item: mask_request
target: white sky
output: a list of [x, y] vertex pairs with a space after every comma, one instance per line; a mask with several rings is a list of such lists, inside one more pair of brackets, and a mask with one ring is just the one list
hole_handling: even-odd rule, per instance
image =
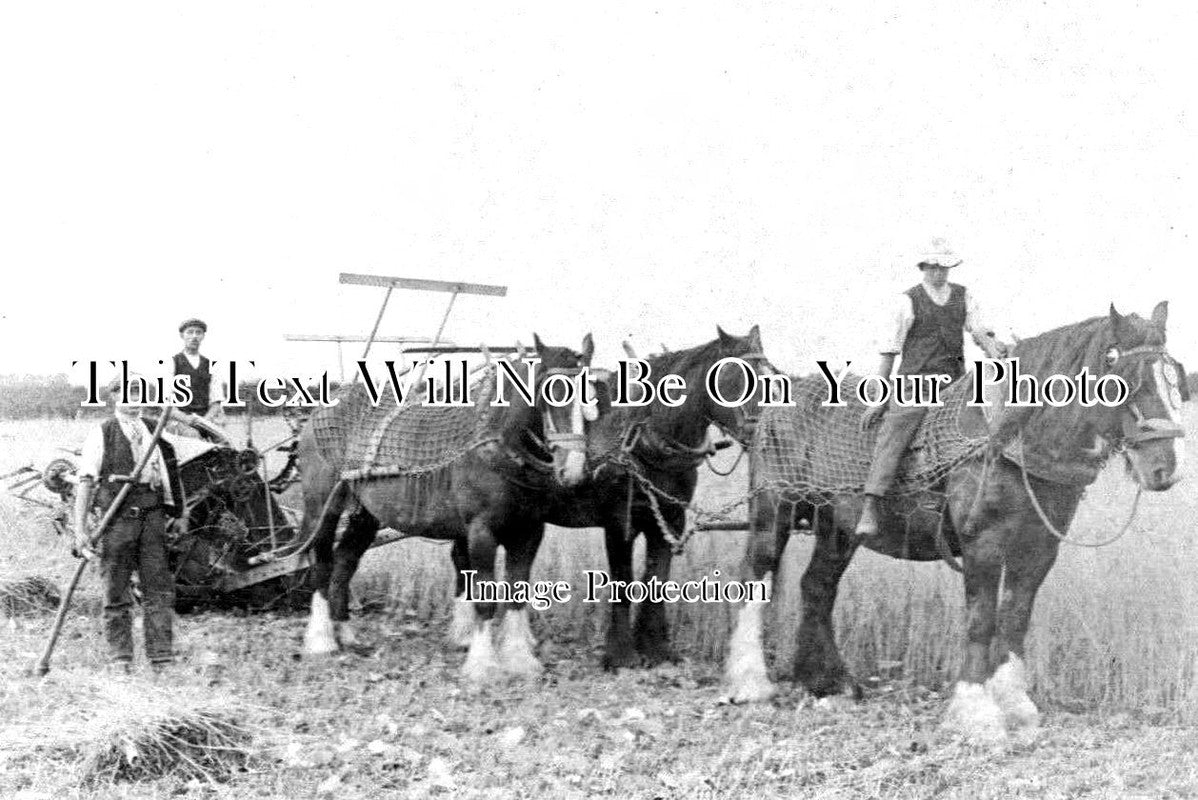
[[[869, 358], [889, 296], [919, 279], [909, 255], [934, 234], [946, 236], [967, 261], [956, 273], [1006, 330], [1026, 335], [1104, 312], [1108, 303], [1146, 315], [1160, 298], [1171, 300], [1170, 349], [1192, 369], [1198, 365], [1198, 292], [1194, 292], [1196, 197], [1194, 57], [1198, 16], [1195, 4], [994, 3], [884, 4], [850, 12], [833, 3], [720, 4], [711, 10], [640, 3], [436, 4], [166, 3], [9, 3], [0, 8], [0, 342], [0, 373], [68, 372], [71, 360], [128, 358], [141, 368], [180, 349], [175, 326], [185, 316], [200, 315], [212, 326], [203, 351], [215, 358], [257, 359], [260, 374], [336, 372], [334, 344], [284, 344], [283, 333], [367, 333], [381, 291], [336, 283], [340, 270], [509, 284], [508, 298], [462, 297], [446, 333], [459, 342], [545, 339], [575, 346], [593, 330], [601, 362], [611, 363], [626, 336], [642, 351], [708, 341], [719, 323], [736, 334], [759, 322], [768, 354], [784, 369], [809, 372], [815, 359]], [[385, 334], [431, 335], [446, 296], [397, 293], [380, 331]]]

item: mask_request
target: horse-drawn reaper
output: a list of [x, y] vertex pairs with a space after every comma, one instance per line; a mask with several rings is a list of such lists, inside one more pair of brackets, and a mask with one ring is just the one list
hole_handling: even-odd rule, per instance
[[[175, 412], [164, 436], [176, 454], [184, 498], [181, 515], [168, 526], [166, 538], [168, 562], [175, 580], [175, 608], [183, 612], [198, 605], [272, 607], [304, 596], [302, 569], [285, 573], [257, 566], [271, 553], [292, 548], [299, 514], [281, 501], [281, 493], [295, 481], [294, 459], [290, 451], [295, 433], [263, 449], [236, 445], [222, 429], [200, 416]], [[50, 526], [69, 542], [75, 491], [78, 450], [64, 448], [65, 452], [40, 469], [28, 466], [9, 474], [9, 492], [18, 498], [46, 510]], [[277, 449], [287, 453], [285, 465], [272, 476], [265, 469], [266, 456]]]
[[[836, 649], [831, 618], [839, 582], [859, 545], [901, 559], [963, 561], [967, 622], [966, 654], [945, 723], [978, 740], [1001, 740], [1010, 731], [1032, 731], [1038, 726], [1039, 713], [1028, 695], [1023, 662], [1024, 642], [1036, 593], [1052, 565], [1084, 491], [1113, 452], [1119, 453], [1138, 488], [1162, 492], [1177, 482], [1181, 445], [1180, 404], [1187, 395], [1178, 367], [1165, 350], [1166, 304], [1160, 303], [1149, 320], [1115, 311], [1022, 341], [1013, 351], [1023, 371], [1044, 380], [1054, 374], [1119, 375], [1131, 390], [1122, 405], [999, 407], [988, 422], [981, 406], [969, 406], [970, 377], [962, 378], [945, 391], [943, 407], [931, 409], [903, 466], [899, 486], [885, 499], [880, 533], [859, 541], [854, 532], [872, 440], [859, 426], [862, 404], [825, 407], [826, 384], [820, 376], [794, 380], [795, 408], [766, 408], [754, 438], [761, 465], [753, 489], [761, 494], [759, 527], [748, 543], [744, 566], [753, 579], [773, 580], [794, 518], [812, 519], [816, 545], [801, 582], [802, 608], [793, 678], [817, 696], [861, 693]], [[773, 693], [762, 650], [762, 603], [743, 605], [732, 638], [725, 672], [735, 700], [762, 700]]]

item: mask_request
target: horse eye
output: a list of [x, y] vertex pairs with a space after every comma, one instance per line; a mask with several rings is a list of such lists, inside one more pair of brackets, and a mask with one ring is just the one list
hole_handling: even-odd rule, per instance
[[1106, 351], [1105, 358], [1105, 362], [1108, 367], [1113, 366], [1118, 360], [1120, 356], [1120, 350], [1116, 347], [1111, 347]]

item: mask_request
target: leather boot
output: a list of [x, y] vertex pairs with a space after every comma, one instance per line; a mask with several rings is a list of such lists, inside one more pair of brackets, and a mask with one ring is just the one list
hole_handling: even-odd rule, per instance
[[864, 498], [863, 508], [855, 532], [858, 537], [865, 538], [876, 536], [879, 532], [880, 520], [879, 502], [876, 496], [867, 493]]

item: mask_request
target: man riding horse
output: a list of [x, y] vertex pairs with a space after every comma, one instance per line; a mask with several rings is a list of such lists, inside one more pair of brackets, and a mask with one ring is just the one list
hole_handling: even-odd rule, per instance
[[[893, 334], [882, 343], [878, 375], [889, 378], [897, 356], [901, 355], [900, 374], [904, 376], [949, 375], [954, 380], [964, 374], [964, 331], [969, 331], [977, 344], [989, 358], [1006, 357], [1008, 349], [982, 321], [972, 297], [962, 285], [948, 282], [948, 271], [962, 263], [942, 238], [935, 238], [916, 264], [923, 274], [922, 281], [899, 295], [895, 308]], [[865, 490], [863, 509], [855, 531], [860, 538], [878, 535], [880, 515], [879, 501], [891, 489], [900, 463], [927, 413], [927, 407], [898, 405], [892, 397], [890, 405], [871, 408], [862, 420], [863, 428], [872, 425], [885, 412], [875, 447]]]

